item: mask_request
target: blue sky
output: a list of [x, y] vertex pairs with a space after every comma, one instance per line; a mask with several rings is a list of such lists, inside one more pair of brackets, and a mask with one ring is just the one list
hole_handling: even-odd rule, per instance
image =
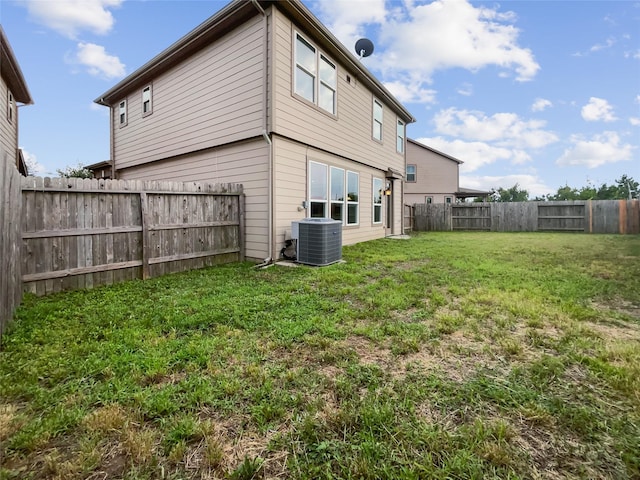
[[[640, 1], [496, 1], [437, 0], [303, 0], [306, 6], [351, 50], [357, 39], [366, 36], [375, 43], [375, 53], [362, 61], [411, 112], [418, 121], [408, 126], [408, 136], [462, 160], [460, 186], [484, 189], [521, 185], [533, 196], [554, 192], [560, 187], [611, 184], [624, 173], [640, 181]], [[20, 107], [20, 145], [40, 175], [54, 175], [57, 169], [109, 159], [109, 132], [107, 108], [93, 104], [93, 100], [228, 3], [214, 0], [0, 0], [0, 20], [26, 77], [35, 105]]]

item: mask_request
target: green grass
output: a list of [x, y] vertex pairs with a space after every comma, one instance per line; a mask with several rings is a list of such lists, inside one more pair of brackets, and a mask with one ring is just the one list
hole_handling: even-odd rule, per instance
[[146, 479], [255, 478], [344, 479], [640, 478], [640, 237], [548, 234], [432, 233], [414, 235], [409, 241], [380, 240], [343, 248], [346, 262], [323, 268], [308, 267], [255, 269], [251, 264], [238, 264], [40, 298], [27, 296], [4, 338], [0, 359], [0, 479]]

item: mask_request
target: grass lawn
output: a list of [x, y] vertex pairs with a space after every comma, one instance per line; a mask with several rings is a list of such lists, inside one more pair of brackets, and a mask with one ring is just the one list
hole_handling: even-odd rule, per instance
[[640, 236], [467, 233], [420, 233], [405, 241], [385, 239], [343, 248], [346, 262], [323, 268], [308, 267], [255, 269], [251, 264], [238, 264], [40, 298], [27, 296], [4, 339], [0, 360], [0, 479], [206, 479], [210, 478], [499, 479], [640, 479]]

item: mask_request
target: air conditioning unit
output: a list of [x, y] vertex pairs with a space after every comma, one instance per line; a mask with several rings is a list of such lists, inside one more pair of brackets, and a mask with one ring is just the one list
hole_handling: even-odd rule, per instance
[[292, 238], [296, 240], [297, 262], [310, 265], [319, 266], [328, 265], [340, 261], [342, 257], [342, 222], [335, 220], [323, 218], [305, 218], [304, 220], [292, 222]]

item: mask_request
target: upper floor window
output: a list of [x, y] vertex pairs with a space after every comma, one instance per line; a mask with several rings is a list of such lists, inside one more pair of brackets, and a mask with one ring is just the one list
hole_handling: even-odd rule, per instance
[[399, 120], [397, 120], [397, 152], [400, 153], [404, 153], [405, 130], [405, 125], [403, 121]]
[[142, 91], [142, 115], [144, 116], [148, 115], [152, 113], [152, 90], [151, 85], [147, 85]]
[[119, 103], [119, 125], [124, 127], [127, 123], [127, 104], [126, 100], [124, 100]]
[[406, 168], [406, 181], [409, 182], [416, 182], [416, 177], [417, 169], [416, 165], [407, 165]]
[[7, 99], [7, 118], [9, 123], [13, 123], [14, 113], [14, 101], [13, 96], [11, 92], [8, 92]]
[[299, 34], [296, 33], [295, 50], [295, 93], [318, 106], [331, 114], [336, 114], [337, 72], [336, 65]]
[[373, 129], [372, 134], [374, 139], [382, 141], [383, 123], [383, 107], [381, 102], [374, 98], [373, 103]]

